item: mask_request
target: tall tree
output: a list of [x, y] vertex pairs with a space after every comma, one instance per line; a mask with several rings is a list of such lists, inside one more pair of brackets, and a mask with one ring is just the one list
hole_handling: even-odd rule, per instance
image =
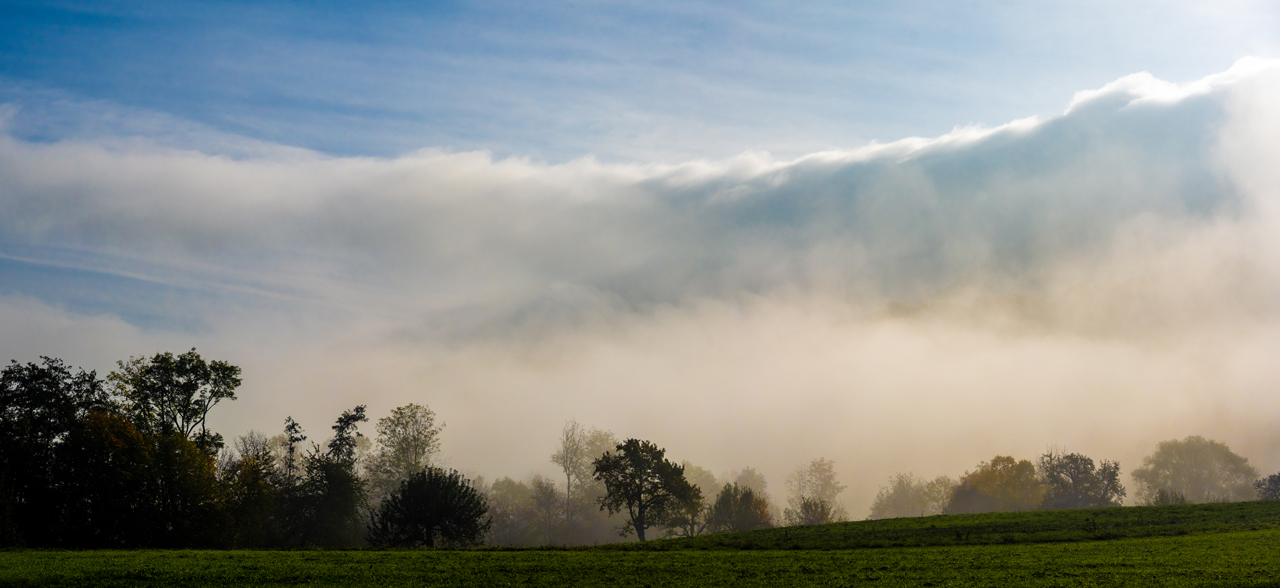
[[1220, 502], [1254, 500], [1257, 492], [1252, 484], [1259, 478], [1259, 471], [1249, 464], [1247, 459], [1232, 452], [1227, 445], [1199, 436], [1190, 436], [1182, 440], [1170, 440], [1159, 443], [1155, 452], [1143, 459], [1143, 466], [1134, 470], [1131, 474], [1138, 487], [1136, 494], [1140, 503], [1146, 504], [1154, 502], [1162, 489], [1169, 496], [1179, 495], [1191, 503]]
[[660, 523], [674, 503], [690, 495], [695, 489], [684, 479], [682, 467], [666, 459], [664, 450], [649, 442], [631, 438], [616, 446], [614, 451], [606, 453], [594, 461], [594, 476], [606, 486], [607, 494], [599, 500], [600, 507], [612, 513], [626, 511], [627, 523], [620, 532], [625, 536], [634, 531], [640, 541], [644, 541], [647, 529]]
[[413, 403], [393, 409], [390, 415], [379, 420], [376, 426], [377, 434], [377, 448], [369, 460], [367, 467], [373, 500], [379, 499], [396, 489], [401, 481], [431, 465], [440, 448], [440, 435], [445, 423], [438, 423], [434, 412], [428, 407]]
[[126, 409], [137, 427], [145, 434], [160, 436], [172, 433], [178, 433], [191, 440], [212, 456], [224, 445], [221, 436], [207, 431], [206, 422], [210, 410], [222, 400], [235, 400], [235, 390], [241, 383], [239, 367], [217, 360], [205, 362], [194, 348], [187, 352], [176, 356], [170, 352], [159, 353], [149, 358], [134, 358], [118, 362], [118, 369], [109, 374], [108, 380], [114, 384], [116, 393], [124, 399]]
[[356, 546], [363, 535], [361, 509], [366, 504], [366, 489], [356, 470], [357, 427], [360, 422], [366, 422], [365, 406], [361, 405], [342, 413], [333, 427], [334, 435], [327, 444], [327, 451], [314, 444], [304, 459], [304, 478], [299, 488], [299, 530], [301, 543], [326, 547]]
[[560, 436], [558, 449], [551, 457], [551, 461], [561, 467], [566, 479], [564, 512], [567, 526], [573, 529], [573, 512], [572, 503], [575, 487], [574, 480], [585, 472], [586, 466], [591, 462], [591, 455], [588, 451], [586, 430], [575, 420], [570, 420], [565, 423]]

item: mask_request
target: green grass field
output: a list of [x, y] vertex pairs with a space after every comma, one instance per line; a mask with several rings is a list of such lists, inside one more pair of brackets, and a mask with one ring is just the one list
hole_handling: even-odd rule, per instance
[[0, 586], [852, 586], [1280, 586], [1280, 503], [1240, 503], [1236, 504], [941, 517], [853, 523], [575, 549], [388, 551], [0, 551]]

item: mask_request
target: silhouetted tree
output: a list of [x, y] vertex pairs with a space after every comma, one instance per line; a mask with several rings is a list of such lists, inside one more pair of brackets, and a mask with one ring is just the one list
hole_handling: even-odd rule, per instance
[[711, 532], [736, 531], [746, 531], [772, 527], [773, 523], [767, 499], [756, 494], [752, 488], [735, 484], [725, 484], [709, 510], [707, 528]]
[[488, 509], [484, 496], [456, 471], [446, 471], [440, 468], [429, 467], [414, 474], [400, 484], [399, 489], [382, 502], [375, 511], [369, 527], [369, 539], [374, 545], [422, 547], [479, 545], [492, 524], [485, 516]]
[[1280, 500], [1280, 472], [1254, 482], [1254, 486], [1260, 500]]
[[944, 511], [948, 514], [1025, 511], [1038, 508], [1043, 501], [1044, 487], [1038, 480], [1035, 467], [1029, 460], [1017, 460], [1008, 456], [996, 456], [989, 462], [982, 462], [975, 471], [965, 473], [953, 491], [948, 505]]
[[86, 415], [58, 447], [58, 460], [64, 475], [58, 498], [65, 509], [63, 516], [49, 520], [57, 525], [58, 544], [65, 547], [128, 548], [160, 546], [157, 478], [153, 456], [153, 443], [138, 432], [131, 422], [120, 415], [104, 410], [95, 410]]
[[176, 356], [170, 352], [159, 353], [149, 358], [134, 358], [118, 362], [119, 369], [107, 377], [115, 386], [115, 392], [124, 399], [124, 408], [141, 433], [158, 437], [175, 433], [193, 441], [203, 450], [213, 456], [224, 446], [221, 435], [207, 431], [206, 419], [211, 409], [222, 400], [235, 400], [235, 390], [241, 383], [240, 368], [223, 361], [204, 361], [194, 348], [188, 352]]
[[304, 459], [304, 477], [299, 489], [299, 531], [302, 543], [327, 547], [349, 546], [358, 544], [361, 538], [363, 523], [360, 511], [365, 503], [365, 486], [356, 471], [356, 440], [358, 423], [367, 421], [364, 404], [343, 412], [332, 428], [335, 432], [323, 452], [316, 444]]
[[600, 507], [612, 513], [627, 510], [627, 525], [620, 530], [623, 537], [635, 531], [639, 540], [644, 541], [646, 529], [661, 523], [670, 507], [693, 492], [693, 487], [684, 479], [682, 467], [664, 458], [665, 451], [652, 443], [632, 438], [618, 445], [614, 449], [593, 461], [595, 478], [604, 483], [608, 493], [599, 500]]
[[1119, 480], [1120, 467], [1118, 462], [1104, 460], [1099, 467], [1095, 467], [1092, 458], [1076, 453], [1066, 454], [1052, 449], [1039, 458], [1037, 468], [1045, 493], [1041, 509], [1070, 509], [1121, 506], [1127, 491]]
[[41, 357], [41, 364], [13, 362], [0, 373], [0, 545], [17, 545], [44, 546], [58, 543], [60, 511], [65, 500], [59, 490], [60, 481], [64, 476], [57, 459], [58, 448], [89, 412], [109, 408], [108, 396], [94, 372], [74, 372], [59, 359]]
[[788, 501], [788, 508], [784, 510], [784, 517], [787, 525], [797, 525], [820, 524], [847, 520], [847, 511], [837, 503], [837, 497], [846, 487], [837, 481], [834, 469], [834, 461], [819, 457], [806, 465], [801, 465], [788, 479], [790, 494]]
[[1182, 440], [1170, 440], [1159, 443], [1155, 452], [1143, 459], [1143, 466], [1134, 470], [1132, 476], [1138, 487], [1136, 493], [1139, 502], [1145, 504], [1152, 503], [1160, 490], [1180, 495], [1191, 503], [1222, 502], [1251, 500], [1256, 497], [1254, 483], [1259, 475], [1258, 470], [1250, 465], [1247, 459], [1232, 452], [1227, 445], [1198, 436], [1190, 436]]

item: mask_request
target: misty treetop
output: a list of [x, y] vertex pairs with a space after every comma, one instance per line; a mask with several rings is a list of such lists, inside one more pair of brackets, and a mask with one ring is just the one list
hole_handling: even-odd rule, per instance
[[1248, 459], [1233, 453], [1227, 445], [1199, 436], [1189, 436], [1184, 439], [1161, 441], [1154, 452], [1143, 460], [1143, 465], [1131, 474], [1136, 482], [1139, 502], [1150, 503], [1158, 501], [1160, 492], [1178, 496], [1190, 503], [1227, 502], [1256, 499], [1255, 481], [1259, 478], [1259, 471], [1248, 463]]

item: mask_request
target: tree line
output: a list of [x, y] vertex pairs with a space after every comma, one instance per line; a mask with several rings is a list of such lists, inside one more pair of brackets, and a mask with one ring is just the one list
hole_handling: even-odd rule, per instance
[[[721, 477], [686, 461], [675, 463], [652, 441], [616, 438], [611, 432], [567, 422], [550, 459], [563, 474], [562, 483], [536, 474], [525, 480], [471, 478], [436, 464], [443, 425], [428, 407], [416, 404], [399, 407], [376, 422], [372, 440], [358, 429], [370, 420], [360, 405], [338, 415], [324, 444], [311, 441], [301, 424], [288, 416], [279, 435], [251, 432], [229, 442], [207, 427], [207, 416], [221, 401], [235, 401], [241, 370], [225, 361], [206, 361], [194, 349], [182, 354], [164, 353], [122, 361], [105, 379], [45, 356], [40, 363], [12, 363], [0, 372], [0, 545], [73, 548], [192, 547], [221, 548], [271, 548], [360, 546], [572, 545], [616, 541], [620, 537], [685, 536], [847, 520], [833, 461], [821, 457], [800, 465], [786, 481], [787, 498], [784, 505], [774, 503], [764, 477], [750, 466]], [[909, 473], [896, 475], [876, 496], [869, 518], [1032, 509], [1119, 506], [1126, 495], [1117, 463], [1053, 449], [1033, 463], [999, 455], [956, 480], [943, 476], [926, 482]], [[1280, 498], [1280, 473], [1265, 478], [1220, 442], [1192, 437], [1161, 443], [1133, 474], [1140, 504], [1155, 504]]]
[[[969, 513], [1116, 507], [1122, 505], [1128, 491], [1120, 481], [1119, 462], [1104, 460], [1098, 463], [1086, 455], [1051, 448], [1034, 462], [998, 455], [955, 480], [945, 476], [926, 481], [910, 473], [900, 473], [892, 477], [874, 499], [869, 518], [874, 519]], [[1163, 441], [1131, 475], [1137, 485], [1136, 497], [1138, 505], [1159, 505], [1280, 499], [1280, 473], [1260, 480], [1258, 470], [1224, 444], [1198, 436], [1190, 436], [1184, 439]]]

